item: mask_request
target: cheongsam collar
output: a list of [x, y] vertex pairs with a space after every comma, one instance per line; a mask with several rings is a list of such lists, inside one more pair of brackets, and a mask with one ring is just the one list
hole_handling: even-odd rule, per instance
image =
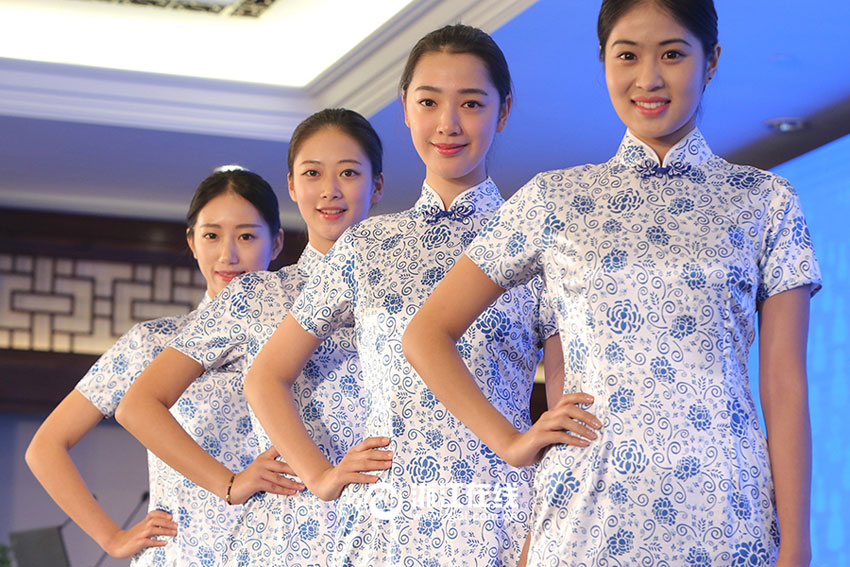
[[196, 309], [200, 310], [207, 306], [207, 305], [213, 301], [213, 298], [210, 297], [206, 291], [205, 291], [203, 295], [196, 308]]
[[312, 274], [324, 257], [322, 253], [315, 248], [308, 242], [299, 258], [297, 262], [297, 270], [308, 275]]
[[426, 222], [433, 223], [445, 218], [452, 220], [461, 220], [475, 213], [487, 212], [497, 209], [504, 201], [498, 189], [492, 179], [488, 177], [485, 181], [468, 189], [456, 196], [448, 208], [444, 210], [442, 200], [433, 188], [423, 182], [422, 194], [413, 208], [425, 216]]
[[691, 168], [709, 159], [712, 153], [707, 143], [698, 129], [694, 128], [671, 148], [664, 157], [663, 161], [660, 165], [656, 154], [649, 146], [640, 140], [627, 130], [615, 158], [625, 166], [635, 168], [642, 177], [663, 176], [675, 177], [687, 174]]

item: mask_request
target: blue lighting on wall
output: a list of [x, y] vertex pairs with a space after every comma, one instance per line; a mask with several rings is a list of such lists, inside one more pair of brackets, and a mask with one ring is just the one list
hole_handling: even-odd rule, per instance
[[[850, 429], [850, 384], [848, 380], [848, 299], [850, 295], [850, 239], [847, 234], [850, 223], [850, 136], [846, 136], [777, 167], [772, 170], [792, 182], [800, 197], [822, 271], [824, 286], [811, 302], [808, 354], [809, 397], [813, 442], [812, 530], [813, 567], [850, 567], [850, 451], [847, 446]], [[750, 372], [753, 394], [758, 399], [758, 352], [755, 346], [750, 354]]]

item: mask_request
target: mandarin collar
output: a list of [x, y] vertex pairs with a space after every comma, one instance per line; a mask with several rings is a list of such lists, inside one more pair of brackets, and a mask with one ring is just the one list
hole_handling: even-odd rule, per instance
[[[495, 183], [489, 178], [457, 195], [446, 211], [461, 211], [473, 208], [475, 212], [487, 212], [497, 209], [504, 201]], [[436, 210], [444, 211], [442, 200], [434, 189], [427, 184], [423, 182], [422, 192], [413, 209], [426, 213]]]
[[308, 242], [305, 247], [297, 262], [297, 270], [307, 275], [312, 274], [325, 256]]
[[694, 128], [674, 145], [665, 155], [663, 161], [659, 164], [656, 153], [647, 145], [627, 130], [615, 157], [617, 161], [628, 167], [632, 167], [655, 170], [659, 168], [668, 169], [673, 171], [687, 169], [705, 162], [712, 156], [712, 152], [698, 128]]

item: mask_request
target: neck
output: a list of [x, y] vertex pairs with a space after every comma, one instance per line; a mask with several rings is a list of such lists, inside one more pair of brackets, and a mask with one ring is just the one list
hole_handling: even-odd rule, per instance
[[308, 226], [308, 240], [309, 244], [319, 252], [324, 255], [328, 252], [334, 243], [334, 241], [329, 240], [316, 235], [311, 233]]
[[468, 189], [481, 183], [487, 179], [486, 172], [482, 171], [480, 174], [470, 175], [455, 179], [448, 179], [436, 176], [426, 175], [426, 183], [435, 191], [442, 201], [444, 209], [448, 209], [456, 197]]

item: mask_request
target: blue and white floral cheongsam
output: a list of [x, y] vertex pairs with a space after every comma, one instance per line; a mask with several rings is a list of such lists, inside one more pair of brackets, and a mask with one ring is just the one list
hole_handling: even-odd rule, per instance
[[[227, 380], [221, 387], [233, 390], [229, 395], [239, 398], [240, 409], [244, 404], [243, 379], [256, 355], [284, 318], [304, 284], [322, 259], [322, 254], [308, 244], [297, 263], [275, 272], [255, 272], [242, 275], [227, 286], [191, 325], [187, 326], [172, 346], [203, 365], [207, 372], [220, 372]], [[306, 490], [293, 496], [258, 493], [241, 506], [241, 514], [225, 535], [222, 559], [214, 564], [244, 567], [289, 567], [326, 566], [332, 553], [336, 516], [336, 503], [323, 502]], [[293, 394], [308, 432], [327, 458], [335, 465], [360, 438], [364, 414], [359, 363], [357, 359], [353, 329], [343, 329], [330, 337], [312, 356], [293, 386]], [[271, 447], [271, 443], [251, 410], [239, 419], [245, 422], [235, 430], [240, 437], [252, 436], [258, 453]]]
[[[198, 312], [197, 310], [187, 315], [167, 317], [136, 324], [102, 355], [76, 386], [77, 390], [87, 399], [107, 418], [112, 417], [130, 385], [182, 329], [192, 321]], [[161, 509], [161, 503], [168, 500], [167, 492], [181, 476], [148, 450], [149, 486], [149, 510]], [[179, 554], [176, 538], [166, 537], [166, 546], [146, 548], [133, 557], [131, 564], [137, 567], [146, 567], [156, 565], [177, 565]], [[210, 300], [205, 296], [198, 309], [200, 310]]]
[[[531, 470], [510, 467], [486, 447], [438, 401], [402, 355], [401, 339], [408, 322], [503, 201], [490, 179], [460, 194], [446, 211], [439, 196], [427, 184], [412, 210], [371, 218], [349, 229], [335, 244], [298, 299], [292, 313], [304, 329], [322, 339], [344, 326], [355, 326], [366, 397], [365, 437], [386, 436], [392, 439], [393, 465], [391, 471], [381, 471], [379, 484], [350, 484], [339, 499], [338, 564], [376, 567], [393, 565], [438, 566], [515, 565], [526, 534], [529, 515]], [[529, 400], [532, 381], [543, 340], [556, 332], [553, 312], [540, 317], [542, 285], [540, 281], [505, 294], [486, 311], [459, 341], [458, 348], [483, 392], [517, 428], [529, 428]]]
[[759, 426], [747, 376], [747, 355], [754, 337], [757, 308], [767, 296], [812, 283], [812, 294], [820, 287], [819, 270], [797, 195], [785, 180], [756, 168], [731, 164], [713, 154], [696, 128], [676, 144], [660, 165], [653, 151], [628, 132], [616, 155], [608, 162], [539, 174], [511, 199], [471, 246], [468, 254], [499, 286], [512, 287], [542, 272], [557, 306], [566, 367], [565, 392], [584, 391], [596, 397], [590, 410], [604, 422], [600, 437], [587, 448], [559, 445], [547, 451], [536, 477], [530, 565], [755, 566], [774, 565], [778, 544], [772, 478], [765, 437]]

